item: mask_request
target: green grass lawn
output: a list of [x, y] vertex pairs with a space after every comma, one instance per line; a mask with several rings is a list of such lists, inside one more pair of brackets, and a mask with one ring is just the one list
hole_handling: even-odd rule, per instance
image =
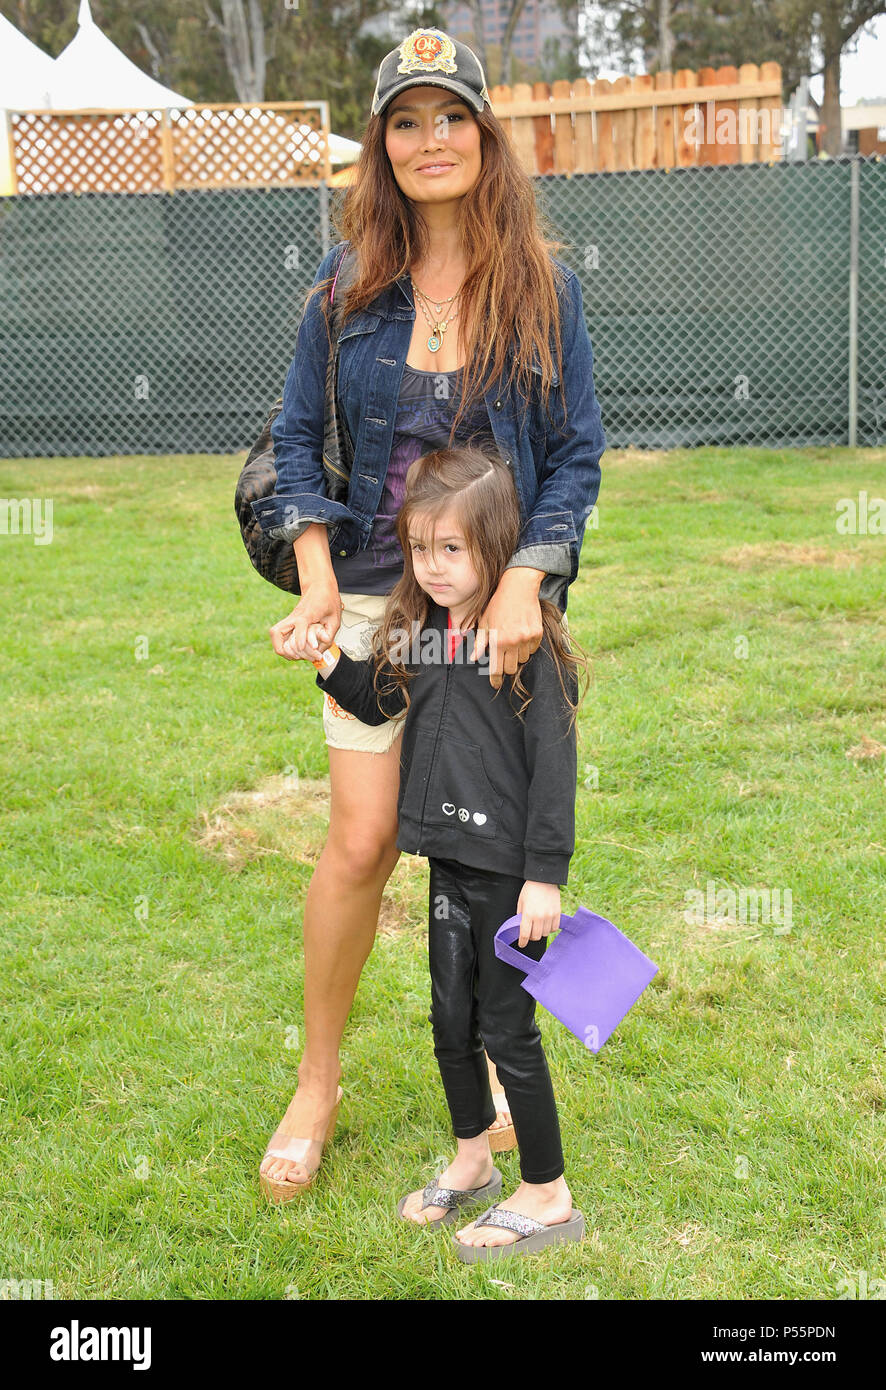
[[[594, 661], [580, 726], [577, 844], [563, 911], [584, 904], [614, 920], [661, 968], [639, 1003], [596, 1057], [539, 1010], [560, 1105], [569, 1184], [588, 1224], [585, 1242], [527, 1260], [467, 1268], [450, 1249], [450, 1232], [406, 1228], [393, 1213], [397, 1197], [431, 1177], [452, 1143], [427, 1020], [424, 860], [401, 856], [345, 1037], [339, 1130], [312, 1191], [287, 1207], [268, 1207], [258, 1190], [257, 1165], [295, 1086], [302, 998], [301, 909], [323, 834], [327, 761], [312, 670], [276, 658], [266, 629], [292, 606], [250, 569], [231, 505], [241, 456], [2, 462], [0, 495], [54, 499], [53, 543], [0, 534], [5, 626], [2, 816], [3, 1181], [1, 1278], [52, 1280], [57, 1298], [832, 1299], [851, 1281], [886, 1279], [886, 1205], [881, 1184], [886, 1068], [883, 1006], [883, 923], [886, 912], [886, 536], [836, 532], [839, 498], [886, 496], [886, 451], [823, 450], [605, 454], [598, 527], [588, 531], [569, 624]], [[687, 893], [715, 889], [791, 891], [790, 921], [686, 920]], [[519, 1178], [515, 1154], [501, 1156], [506, 1186]]]

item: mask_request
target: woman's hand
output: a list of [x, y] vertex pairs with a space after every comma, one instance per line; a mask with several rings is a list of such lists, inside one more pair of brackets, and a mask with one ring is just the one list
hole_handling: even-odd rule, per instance
[[534, 881], [526, 881], [521, 891], [517, 906], [517, 913], [522, 914], [518, 944], [522, 948], [530, 940], [537, 940], [549, 935], [560, 928], [561, 904], [560, 889], [558, 885]]
[[327, 650], [328, 640], [325, 627], [321, 624], [312, 624], [308, 627], [305, 646], [296, 645], [294, 633], [284, 641], [282, 655], [290, 659], [316, 662], [322, 651]]
[[489, 657], [489, 678], [494, 688], [501, 688], [503, 673], [514, 675], [518, 669], [540, 645], [544, 631], [538, 592], [545, 575], [542, 571], [526, 567], [515, 567], [504, 571], [498, 586], [485, 612], [481, 615], [476, 636], [473, 659], [482, 660], [488, 649]]
[[[342, 604], [337, 585], [333, 583], [315, 583], [307, 587], [296, 606], [288, 616], [269, 629], [275, 653], [287, 659], [294, 660], [303, 656], [312, 660], [331, 644], [341, 624]], [[316, 645], [312, 644], [311, 638], [316, 640]]]

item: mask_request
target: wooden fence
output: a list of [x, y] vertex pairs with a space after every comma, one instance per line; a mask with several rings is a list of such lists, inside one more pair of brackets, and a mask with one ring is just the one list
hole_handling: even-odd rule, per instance
[[[166, 192], [178, 189], [278, 186], [350, 182], [350, 169], [333, 176], [329, 156], [329, 113], [326, 101], [297, 103], [217, 104], [149, 111], [10, 111], [7, 116], [12, 192]], [[766, 161], [781, 157], [781, 71], [777, 62], [617, 78], [493, 87], [490, 93], [493, 111], [508, 131], [522, 165], [531, 176]]]
[[495, 87], [489, 91], [494, 113], [508, 131], [524, 169], [531, 175], [591, 172], [757, 162], [780, 158], [782, 108], [781, 69], [776, 62], [717, 68], [706, 68], [590, 81], [586, 79]]
[[217, 104], [148, 111], [9, 111], [7, 118], [13, 193], [86, 192], [167, 192], [176, 190], [319, 184], [330, 177], [328, 102]]

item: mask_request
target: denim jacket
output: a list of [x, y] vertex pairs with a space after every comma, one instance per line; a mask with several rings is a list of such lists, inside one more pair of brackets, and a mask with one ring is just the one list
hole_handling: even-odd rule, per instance
[[[284, 384], [281, 409], [271, 425], [277, 475], [275, 494], [251, 504], [263, 530], [276, 539], [295, 540], [312, 521], [327, 524], [331, 552], [348, 557], [366, 547], [381, 498], [391, 451], [400, 386], [416, 313], [408, 273], [384, 289], [369, 306], [346, 318], [338, 342], [338, 403], [355, 448], [346, 503], [327, 496], [322, 459], [328, 342], [318, 295], [314, 297], [299, 323], [293, 357]], [[592, 347], [584, 317], [580, 283], [575, 273], [558, 260], [566, 281], [559, 288], [562, 352], [567, 423], [562, 432], [562, 394], [556, 366], [546, 419], [537, 388], [526, 402], [515, 383], [505, 391], [507, 371], [484, 395], [495, 441], [514, 478], [523, 524], [517, 547], [507, 567], [527, 566], [565, 577], [567, 586], [576, 578], [584, 530], [598, 494], [605, 439], [593, 383]], [[344, 243], [331, 248], [319, 267], [313, 285], [333, 274]], [[541, 384], [540, 366], [533, 362], [534, 384]]]

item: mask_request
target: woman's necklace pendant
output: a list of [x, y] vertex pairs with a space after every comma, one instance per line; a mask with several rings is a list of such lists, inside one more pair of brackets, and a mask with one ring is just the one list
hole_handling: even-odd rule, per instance
[[438, 322], [435, 326], [427, 341], [427, 346], [430, 352], [437, 352], [442, 345], [443, 335], [447, 326], [445, 322]]

